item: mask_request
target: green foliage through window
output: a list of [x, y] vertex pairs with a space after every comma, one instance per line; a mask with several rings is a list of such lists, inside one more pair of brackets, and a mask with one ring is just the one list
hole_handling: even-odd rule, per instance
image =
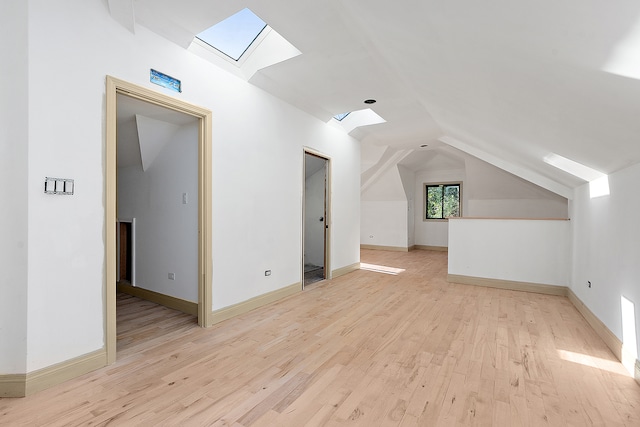
[[437, 184], [435, 185], [425, 185], [426, 197], [426, 210], [425, 219], [445, 219], [449, 217], [460, 217], [460, 184]]

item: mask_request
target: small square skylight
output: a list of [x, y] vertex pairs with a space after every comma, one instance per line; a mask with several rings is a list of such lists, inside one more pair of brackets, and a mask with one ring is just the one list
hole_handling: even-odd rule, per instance
[[249, 9], [246, 8], [242, 10], [196, 35], [197, 38], [236, 61], [238, 61], [265, 28], [268, 25], [263, 21]]
[[347, 113], [343, 113], [333, 116], [334, 119], [338, 121], [341, 121], [345, 118], [351, 113], [349, 112], [345, 112]]

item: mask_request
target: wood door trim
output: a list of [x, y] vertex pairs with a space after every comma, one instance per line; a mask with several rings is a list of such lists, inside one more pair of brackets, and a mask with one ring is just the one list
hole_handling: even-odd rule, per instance
[[198, 262], [198, 324], [204, 327], [210, 326], [212, 321], [212, 212], [211, 204], [212, 162], [211, 154], [212, 136], [212, 114], [209, 110], [128, 82], [107, 75], [106, 80], [106, 137], [105, 160], [105, 266], [105, 343], [108, 365], [116, 361], [116, 244], [117, 165], [116, 161], [117, 149], [116, 143], [117, 123], [116, 117], [117, 94], [121, 94], [193, 116], [199, 120], [198, 146], [198, 245], [199, 249]]

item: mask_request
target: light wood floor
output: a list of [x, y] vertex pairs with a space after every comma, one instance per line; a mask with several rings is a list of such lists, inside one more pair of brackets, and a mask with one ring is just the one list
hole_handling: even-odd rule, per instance
[[566, 298], [446, 283], [447, 253], [420, 251], [406, 253], [363, 251], [362, 262], [403, 269], [398, 275], [363, 270], [320, 284], [285, 300], [203, 330], [195, 326], [193, 318], [134, 299], [124, 298], [119, 309], [120, 322], [118, 362], [111, 366], [26, 398], [0, 400], [0, 425], [56, 425], [305, 426], [415, 426], [464, 425], [525, 426], [640, 425], [640, 389]]

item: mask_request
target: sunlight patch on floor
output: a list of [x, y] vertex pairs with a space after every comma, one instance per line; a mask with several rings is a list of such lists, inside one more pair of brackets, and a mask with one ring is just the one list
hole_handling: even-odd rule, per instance
[[371, 264], [361, 263], [360, 265], [360, 269], [375, 272], [393, 275], [397, 275], [405, 271], [405, 269], [391, 267]]
[[617, 361], [604, 359], [580, 353], [563, 350], [557, 350], [559, 357], [563, 360], [606, 371], [625, 376], [630, 376], [629, 373], [621, 363]]

